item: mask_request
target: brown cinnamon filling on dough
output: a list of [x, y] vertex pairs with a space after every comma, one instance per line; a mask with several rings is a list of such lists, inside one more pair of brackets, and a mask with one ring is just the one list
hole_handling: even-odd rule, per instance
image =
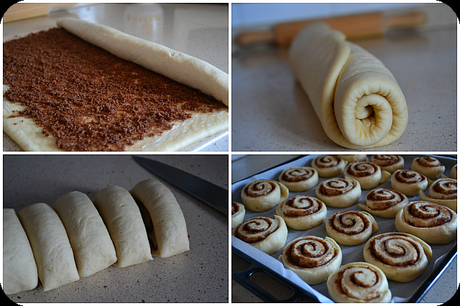
[[27, 106], [23, 111], [17, 111], [13, 117], [24, 117], [33, 119], [37, 125], [43, 128], [43, 135], [53, 135], [59, 149], [72, 151], [111, 150], [124, 150], [127, 146], [145, 138], [159, 135], [172, 128], [176, 122], [192, 118], [192, 112], [205, 113], [228, 108], [212, 97], [194, 89], [132, 63], [121, 59], [98, 47], [88, 43], [74, 35], [60, 28], [55, 28], [4, 43], [4, 84], [10, 86], [4, 97], [11, 102]]

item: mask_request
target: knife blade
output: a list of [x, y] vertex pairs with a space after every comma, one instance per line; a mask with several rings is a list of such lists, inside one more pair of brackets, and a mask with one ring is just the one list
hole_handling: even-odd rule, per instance
[[189, 173], [166, 164], [153, 160], [137, 156], [133, 156], [133, 159], [148, 170], [184, 191], [195, 197], [228, 216], [228, 191], [223, 188], [198, 177]]

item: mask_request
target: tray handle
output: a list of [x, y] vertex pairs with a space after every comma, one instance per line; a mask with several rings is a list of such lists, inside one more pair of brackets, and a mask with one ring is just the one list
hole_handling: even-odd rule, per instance
[[[232, 275], [233, 279], [260, 298], [265, 302], [278, 303], [304, 302], [319, 303], [319, 300], [313, 295], [289, 280], [283, 278], [279, 275], [266, 267], [256, 260], [248, 256], [234, 247], [232, 247], [232, 256], [236, 256], [249, 263], [251, 266], [247, 269], [243, 271], [237, 271], [232, 268]], [[262, 272], [269, 277], [282, 284], [294, 292], [287, 299], [278, 299], [249, 279], [255, 272]]]

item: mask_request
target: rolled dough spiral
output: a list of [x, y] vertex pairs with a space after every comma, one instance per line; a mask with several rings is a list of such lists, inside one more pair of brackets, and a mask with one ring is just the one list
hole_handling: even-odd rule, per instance
[[319, 156], [312, 160], [312, 167], [318, 171], [319, 176], [324, 177], [332, 177], [340, 175], [348, 162], [337, 156], [329, 155], [322, 155], [324, 156]]
[[326, 230], [329, 236], [335, 239], [339, 243], [343, 245], [357, 245], [366, 241], [373, 234], [379, 229], [377, 223], [370, 213], [359, 211], [342, 211], [334, 214], [329, 217], [326, 222]]
[[428, 178], [434, 180], [439, 178], [444, 171], [445, 170], [445, 166], [437, 159], [433, 157], [428, 156], [424, 157], [418, 157], [414, 159], [411, 166], [411, 170], [413, 170], [418, 172], [424, 175]]
[[256, 212], [262, 212], [272, 208], [288, 198], [289, 194], [289, 189], [283, 184], [273, 180], [263, 179], [259, 179], [251, 182], [246, 185], [243, 189], [241, 193], [241, 197], [244, 205], [249, 209]]
[[457, 216], [454, 211], [444, 206], [434, 203], [419, 201], [415, 201], [410, 203], [405, 207], [399, 211], [395, 219], [395, 226], [398, 231], [412, 234], [422, 239], [426, 242], [432, 244], [445, 244], [451, 242], [456, 238], [457, 226]]
[[386, 189], [382, 188], [378, 188], [373, 190], [366, 195], [366, 204], [358, 204], [362, 209], [374, 215], [387, 218], [394, 218], [399, 210], [409, 203], [408, 198], [402, 193], [396, 190]]
[[244, 220], [245, 212], [245, 208], [243, 204], [235, 202], [232, 202], [232, 228], [234, 228], [238, 225], [242, 223]]
[[370, 161], [378, 165], [381, 169], [389, 172], [392, 173], [399, 169], [403, 169], [404, 165], [404, 159], [402, 156], [398, 155], [373, 155]]
[[404, 95], [392, 73], [384, 66], [382, 62], [365, 50], [358, 46], [345, 40], [345, 35], [339, 31], [331, 30], [325, 23], [312, 23], [300, 31], [292, 41], [289, 52], [289, 64], [294, 74], [307, 94], [327, 136], [333, 141], [346, 148], [357, 149], [384, 146], [396, 140], [403, 134], [408, 122], [408, 112]]
[[431, 185], [428, 190], [428, 196], [421, 191], [420, 192], [420, 199], [423, 201], [427, 201], [443, 205], [448, 207], [456, 212], [457, 210], [457, 180], [449, 178], [440, 178]]
[[368, 240], [364, 248], [363, 253], [365, 261], [378, 267], [384, 272], [388, 279], [400, 282], [409, 282], [415, 279], [423, 273], [432, 254], [431, 247], [425, 242], [419, 238], [410, 234], [404, 233], [391, 233], [377, 235]]
[[287, 269], [294, 271], [297, 275], [309, 285], [313, 285], [325, 282], [329, 276], [340, 267], [342, 260], [342, 253], [340, 248], [334, 240], [328, 237], [323, 239], [319, 237], [311, 236], [306, 236], [292, 240], [284, 249], [283, 253], [279, 258]]
[[305, 195], [297, 195], [278, 205], [275, 213], [284, 219], [288, 227], [298, 230], [306, 230], [320, 225], [326, 217], [327, 211], [326, 205], [321, 201], [313, 197]]
[[233, 231], [233, 235], [256, 248], [270, 255], [282, 249], [287, 239], [288, 230], [284, 221], [281, 217], [275, 215], [275, 219], [264, 217], [255, 217], [247, 220], [236, 227]]
[[318, 172], [314, 168], [308, 167], [289, 167], [282, 172], [279, 176], [279, 181], [287, 187], [290, 191], [299, 192], [306, 191], [312, 188], [317, 185], [318, 181]]
[[359, 182], [353, 179], [347, 178], [332, 178], [324, 181], [319, 184], [315, 191], [317, 197], [327, 205], [331, 207], [348, 207], [356, 203], [359, 199], [361, 195], [361, 188]]
[[405, 169], [401, 170], [398, 170], [393, 173], [391, 177], [391, 184], [392, 188], [401, 192], [407, 196], [410, 197], [418, 195], [420, 191], [424, 192], [427, 188], [429, 183], [427, 177], [415, 171]]
[[389, 303], [391, 300], [391, 292], [389, 288], [387, 279], [384, 273], [377, 267], [368, 263], [362, 262], [354, 262], [342, 266], [329, 277], [327, 284], [329, 294], [332, 300], [339, 303], [359, 303], [363, 302], [368, 303], [378, 303], [376, 302]]
[[374, 163], [370, 162], [357, 161], [352, 163], [347, 166], [344, 172], [345, 177], [354, 179], [359, 182], [362, 189], [371, 189], [377, 187], [381, 182], [386, 180], [390, 176], [387, 174], [384, 176], [379, 166]]

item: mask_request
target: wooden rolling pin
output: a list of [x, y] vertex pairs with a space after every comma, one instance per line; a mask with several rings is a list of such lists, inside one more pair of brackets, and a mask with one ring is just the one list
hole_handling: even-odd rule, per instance
[[236, 38], [236, 42], [242, 46], [255, 44], [265, 42], [274, 42], [280, 45], [288, 45], [298, 32], [304, 27], [310, 23], [320, 21], [327, 23], [333, 29], [338, 30], [344, 33], [348, 39], [354, 39], [383, 36], [387, 30], [391, 29], [412, 28], [420, 25], [425, 22], [425, 15], [421, 12], [413, 12], [395, 16], [385, 16], [380, 12], [341, 16], [322, 19], [308, 20], [283, 23], [276, 25], [273, 30], [262, 32], [246, 32], [241, 34]]
[[62, 8], [72, 6], [76, 3], [49, 3], [51, 4], [45, 3], [16, 3], [9, 8], [5, 13], [3, 17], [3, 22], [8, 22], [31, 18], [35, 17], [48, 15], [51, 10], [57, 8]]

